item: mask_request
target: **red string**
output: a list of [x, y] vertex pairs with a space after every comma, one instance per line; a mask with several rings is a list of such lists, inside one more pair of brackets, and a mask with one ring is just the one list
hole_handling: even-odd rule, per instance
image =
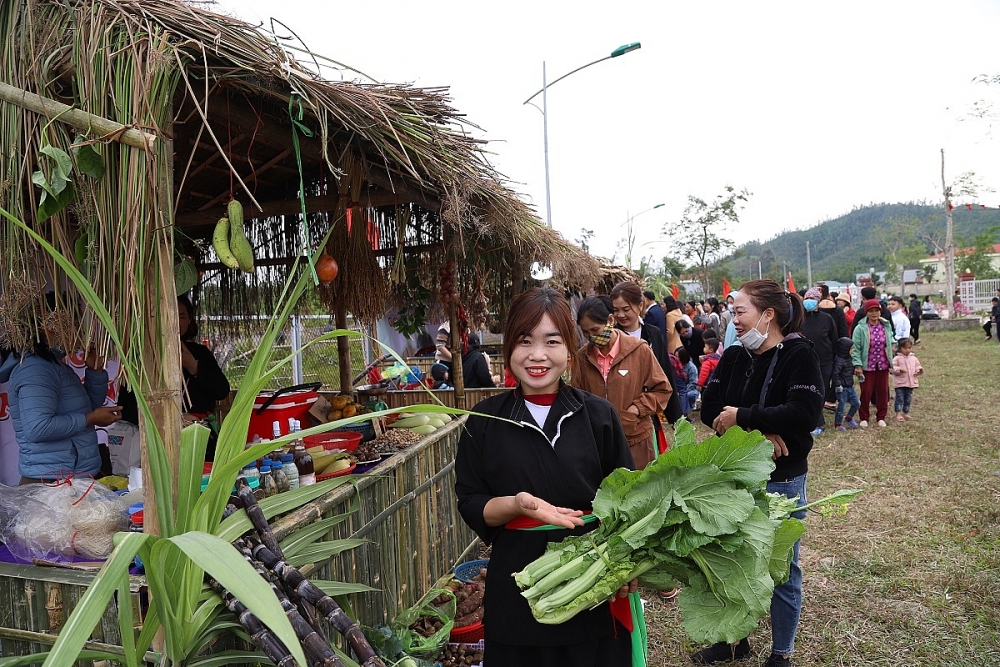
[[74, 506], [83, 501], [87, 494], [89, 493], [96, 483], [96, 481], [91, 474], [91, 481], [86, 490], [81, 495], [73, 504]]

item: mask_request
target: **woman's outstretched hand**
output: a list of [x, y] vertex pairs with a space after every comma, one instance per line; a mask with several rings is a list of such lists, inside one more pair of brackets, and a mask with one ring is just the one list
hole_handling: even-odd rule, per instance
[[555, 506], [542, 499], [525, 492], [520, 492], [513, 498], [520, 513], [543, 523], [559, 526], [570, 529], [584, 525], [584, 521], [579, 517], [583, 516], [583, 511]]

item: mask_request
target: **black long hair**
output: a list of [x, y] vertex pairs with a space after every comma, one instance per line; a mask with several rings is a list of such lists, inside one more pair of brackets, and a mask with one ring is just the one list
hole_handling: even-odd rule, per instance
[[762, 312], [768, 308], [773, 309], [782, 334], [787, 335], [791, 333], [800, 331], [804, 318], [804, 309], [802, 299], [797, 293], [786, 291], [783, 287], [773, 280], [753, 280], [740, 285], [739, 292], [746, 295], [758, 310]]
[[583, 317], [587, 317], [595, 322], [607, 322], [614, 312], [614, 308], [610, 297], [606, 295], [597, 295], [586, 299], [579, 305], [576, 319], [578, 326], [582, 321]]

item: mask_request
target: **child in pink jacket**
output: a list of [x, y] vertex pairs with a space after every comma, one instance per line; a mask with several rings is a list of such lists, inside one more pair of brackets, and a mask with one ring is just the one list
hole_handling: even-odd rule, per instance
[[924, 370], [916, 356], [912, 354], [913, 342], [907, 338], [899, 339], [897, 353], [893, 359], [892, 372], [895, 390], [895, 404], [896, 422], [902, 422], [911, 418], [909, 414], [914, 389], [920, 385], [917, 378], [923, 374]]

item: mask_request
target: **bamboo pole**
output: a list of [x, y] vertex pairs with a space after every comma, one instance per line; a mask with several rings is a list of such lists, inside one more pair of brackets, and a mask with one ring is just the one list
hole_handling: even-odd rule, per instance
[[[340, 388], [342, 393], [347, 394], [353, 391], [350, 346], [350, 339], [345, 336], [338, 336], [337, 341], [338, 367], [340, 379]], [[347, 313], [343, 299], [339, 299], [336, 306], [335, 319], [337, 329], [347, 329]]]
[[152, 150], [155, 146], [156, 136], [148, 133], [70, 106], [52, 99], [0, 82], [0, 100], [59, 121], [84, 132], [95, 131], [103, 139], [112, 139], [136, 148]]

